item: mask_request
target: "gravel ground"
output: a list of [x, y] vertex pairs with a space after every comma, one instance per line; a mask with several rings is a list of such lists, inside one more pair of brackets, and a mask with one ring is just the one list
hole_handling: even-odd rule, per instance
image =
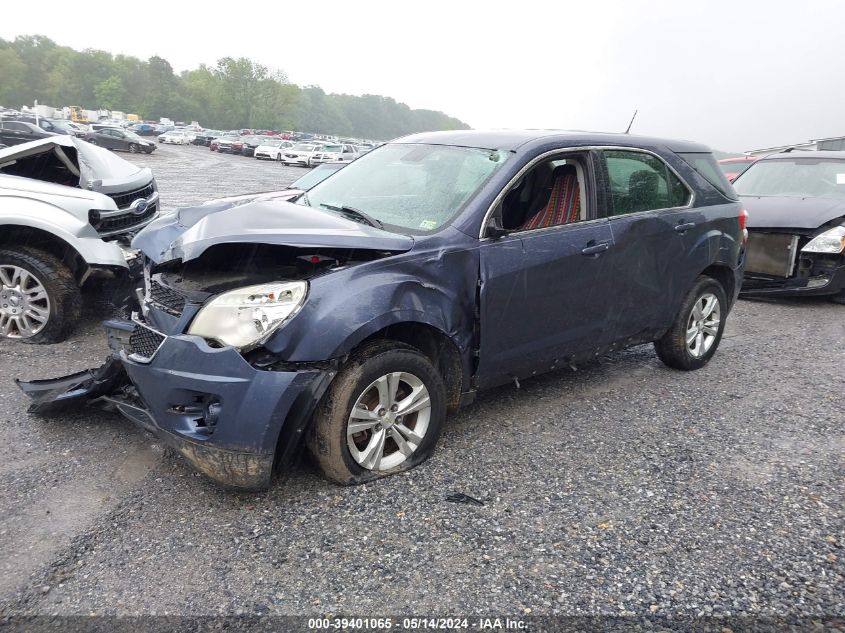
[[[188, 468], [179, 457], [116, 416], [90, 411], [48, 420], [31, 416], [11, 379], [61, 375], [99, 364], [106, 354], [95, 311], [89, 309], [82, 329], [67, 343], [48, 347], [0, 343], [0, 610], [4, 614], [428, 614], [845, 615], [845, 408], [845, 308], [818, 300], [770, 303], [741, 301], [731, 315], [721, 349], [705, 369], [687, 374], [663, 368], [648, 345], [608, 355], [575, 371], [564, 370], [490, 392], [448, 422], [436, 457], [412, 472], [351, 489], [323, 482], [306, 458], [266, 494], [224, 492]], [[165, 210], [216, 196], [279, 188], [305, 171], [191, 147], [164, 147], [137, 160], [155, 169]], [[456, 490], [485, 501], [484, 507], [447, 503], [444, 496]]]

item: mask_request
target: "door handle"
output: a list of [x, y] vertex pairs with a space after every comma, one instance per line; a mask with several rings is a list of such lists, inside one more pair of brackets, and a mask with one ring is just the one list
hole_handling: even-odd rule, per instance
[[674, 230], [679, 233], [684, 233], [696, 226], [695, 222], [690, 222], [686, 223], [680, 223], [674, 227]]
[[608, 250], [610, 246], [608, 242], [602, 242], [591, 246], [587, 246], [581, 250], [581, 255], [588, 256], [597, 255], [603, 252]]

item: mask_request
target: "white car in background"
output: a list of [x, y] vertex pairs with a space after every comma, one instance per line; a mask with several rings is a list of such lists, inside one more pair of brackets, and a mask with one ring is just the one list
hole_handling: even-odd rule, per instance
[[358, 157], [357, 149], [351, 144], [325, 144], [310, 156], [308, 166], [314, 166], [325, 163], [350, 163]]
[[280, 140], [267, 141], [258, 146], [255, 150], [254, 153], [255, 158], [261, 160], [273, 160], [280, 161], [285, 150], [291, 149], [294, 145], [294, 143], [290, 141], [279, 139]]
[[282, 152], [282, 156], [279, 160], [284, 165], [294, 165], [309, 166], [309, 160], [314, 152], [323, 147], [322, 143], [317, 144], [313, 143], [299, 143]]
[[192, 143], [196, 135], [184, 130], [173, 130], [160, 135], [158, 138], [159, 143], [166, 144], [173, 144], [188, 145]]

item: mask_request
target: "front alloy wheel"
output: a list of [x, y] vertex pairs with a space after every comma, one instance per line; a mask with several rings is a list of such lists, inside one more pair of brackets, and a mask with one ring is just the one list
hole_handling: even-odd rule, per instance
[[0, 249], [0, 339], [7, 338], [36, 344], [61, 342], [78, 322], [81, 314], [81, 296], [75, 277], [65, 264], [52, 254], [27, 246], [17, 246]]
[[380, 377], [371, 383], [357, 399], [347, 422], [347, 443], [353, 459], [363, 468], [374, 471], [386, 471], [398, 467], [417, 450], [425, 438], [431, 416], [431, 400], [427, 389], [419, 378], [407, 372], [393, 372]]
[[11, 265], [0, 265], [0, 334], [8, 338], [19, 339], [31, 338], [41, 332], [48, 323], [50, 312], [50, 301], [46, 289], [39, 279], [22, 267]]
[[309, 449], [326, 478], [340, 484], [357, 484], [415, 467], [432, 455], [446, 415], [446, 388], [438, 370], [420, 350], [398, 341], [376, 340], [365, 344], [353, 354], [331, 384], [317, 407], [308, 441]]

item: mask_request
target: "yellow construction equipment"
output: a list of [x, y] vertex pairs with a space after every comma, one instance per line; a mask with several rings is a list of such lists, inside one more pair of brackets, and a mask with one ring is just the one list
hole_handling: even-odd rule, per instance
[[70, 106], [71, 120], [72, 122], [79, 123], [87, 124], [88, 120], [84, 113], [82, 112], [82, 108], [79, 106]]

